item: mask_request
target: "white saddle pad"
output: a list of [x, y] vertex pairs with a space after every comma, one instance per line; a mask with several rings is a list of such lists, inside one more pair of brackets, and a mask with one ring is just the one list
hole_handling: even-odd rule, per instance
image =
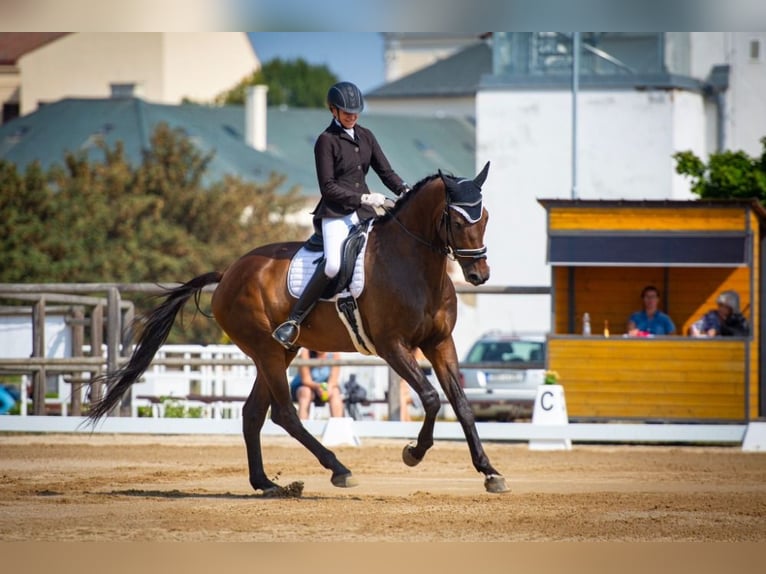
[[[287, 281], [288, 290], [293, 297], [299, 297], [305, 288], [308, 282], [313, 275], [318, 262], [323, 256], [322, 252], [309, 251], [303, 246], [295, 255], [291, 261], [288, 272]], [[347, 290], [355, 298], [360, 296], [364, 288], [365, 279], [364, 272], [364, 258], [367, 245], [366, 240], [355, 262], [352, 278]], [[328, 300], [336, 300], [338, 295]], [[368, 234], [371, 226], [367, 230]]]

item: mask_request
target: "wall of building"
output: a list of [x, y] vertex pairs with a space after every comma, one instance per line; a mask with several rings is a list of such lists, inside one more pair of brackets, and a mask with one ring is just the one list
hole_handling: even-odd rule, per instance
[[[572, 92], [560, 90], [536, 91], [492, 89], [480, 91], [477, 97], [477, 167], [491, 159], [492, 167], [483, 191], [491, 220], [486, 234], [493, 285], [550, 285], [550, 268], [546, 262], [546, 215], [537, 198], [572, 198]], [[705, 128], [704, 103], [701, 95], [676, 91], [634, 91], [601, 90], [580, 92], [578, 99], [578, 199], [692, 199], [688, 183], [675, 176], [673, 152], [691, 147], [699, 151]], [[479, 298], [477, 317], [482, 329], [500, 329], [524, 332], [547, 332], [550, 327], [550, 298], [546, 296]]]
[[197, 101], [209, 101], [223, 91], [233, 87], [242, 79], [260, 68], [260, 63], [245, 33], [221, 32], [217, 33], [187, 33], [163, 34], [163, 102], [181, 102], [185, 97]]
[[459, 34], [390, 32], [383, 33], [384, 43], [385, 76], [386, 82], [391, 82], [435, 63], [453, 54], [464, 47], [477, 41], [478, 34]]
[[110, 97], [110, 83], [136, 83], [139, 95], [150, 101], [162, 101], [161, 35], [152, 33], [111, 34], [107, 33], [83, 33], [69, 35], [48, 44], [20, 58], [19, 63], [22, 81], [21, 108], [22, 115], [32, 112], [42, 103], [54, 101], [68, 97]]
[[111, 93], [110, 83], [136, 84], [136, 95], [149, 101], [176, 104], [186, 96], [199, 100], [209, 100], [218, 93], [231, 87], [259, 64], [244, 32], [226, 33], [77, 33], [66, 36], [20, 58], [19, 63], [22, 84], [21, 113], [26, 114], [35, 110], [40, 102], [54, 101], [68, 97], [109, 97]]
[[[766, 134], [766, 32], [739, 32], [726, 34], [728, 57], [727, 63], [731, 65], [730, 87], [726, 94], [726, 147], [732, 150], [742, 150], [754, 157], [759, 157], [764, 149], [760, 141]], [[751, 58], [750, 46], [753, 41], [759, 44], [759, 58]]]

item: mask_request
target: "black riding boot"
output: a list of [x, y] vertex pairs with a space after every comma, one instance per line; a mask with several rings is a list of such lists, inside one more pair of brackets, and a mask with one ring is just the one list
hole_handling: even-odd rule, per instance
[[326, 276], [324, 272], [324, 261], [317, 266], [317, 267], [309, 282], [293, 307], [287, 321], [278, 326], [272, 334], [272, 337], [288, 350], [292, 350], [300, 332], [300, 325], [312, 310], [320, 298], [331, 279]]

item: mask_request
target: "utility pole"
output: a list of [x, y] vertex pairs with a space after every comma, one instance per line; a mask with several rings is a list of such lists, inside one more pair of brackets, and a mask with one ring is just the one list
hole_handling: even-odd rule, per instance
[[578, 199], [578, 174], [577, 170], [578, 158], [578, 149], [577, 140], [578, 126], [577, 119], [578, 105], [577, 105], [579, 85], [579, 58], [581, 41], [579, 32], [573, 32], [572, 41], [572, 178], [571, 199]]

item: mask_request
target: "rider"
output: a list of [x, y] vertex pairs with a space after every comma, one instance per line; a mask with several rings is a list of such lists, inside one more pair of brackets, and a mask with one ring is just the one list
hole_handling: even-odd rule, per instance
[[333, 116], [331, 123], [319, 136], [315, 144], [314, 153], [321, 198], [313, 213], [315, 229], [321, 226], [324, 248], [324, 261], [318, 265], [311, 279], [291, 311], [287, 320], [276, 328], [272, 336], [287, 349], [292, 349], [298, 337], [301, 323], [314, 307], [328, 284], [340, 271], [342, 245], [350, 229], [362, 220], [377, 216], [374, 207], [382, 207], [386, 198], [383, 194], [370, 191], [364, 179], [371, 166], [386, 187], [397, 195], [408, 192], [409, 187], [392, 168], [372, 132], [357, 123], [358, 116], [364, 107], [364, 99], [358, 87], [351, 82], [338, 82], [330, 88], [327, 95], [327, 104]]

